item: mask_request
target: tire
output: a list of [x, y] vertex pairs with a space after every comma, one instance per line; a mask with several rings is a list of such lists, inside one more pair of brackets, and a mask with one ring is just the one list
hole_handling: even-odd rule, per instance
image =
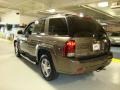
[[15, 42], [14, 45], [15, 54], [17, 57], [21, 57], [20, 53], [19, 46], [18, 42]]
[[45, 80], [50, 81], [56, 79], [58, 77], [58, 73], [56, 71], [53, 63], [50, 55], [46, 54], [42, 54], [39, 61], [39, 65], [42, 75]]

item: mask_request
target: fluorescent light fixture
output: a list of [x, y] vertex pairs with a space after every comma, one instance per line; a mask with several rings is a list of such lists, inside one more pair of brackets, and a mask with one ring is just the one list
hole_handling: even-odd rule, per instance
[[57, 11], [54, 9], [48, 9], [50, 10], [46, 10], [51, 13], [53, 13]]
[[37, 19], [35, 22], [36, 25], [40, 23], [39, 22]]
[[107, 7], [108, 6], [108, 2], [106, 1], [102, 1], [104, 2], [99, 2], [98, 5], [100, 7]]
[[79, 14], [80, 17], [84, 17], [84, 14], [82, 13]]

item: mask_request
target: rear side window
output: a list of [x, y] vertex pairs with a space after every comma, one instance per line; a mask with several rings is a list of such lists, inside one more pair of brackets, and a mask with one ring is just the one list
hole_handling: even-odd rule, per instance
[[49, 34], [52, 35], [68, 35], [68, 31], [66, 22], [65, 18], [53, 18], [49, 20]]
[[93, 35], [96, 35], [98, 37], [102, 37], [103, 34], [105, 34], [105, 32], [101, 25], [97, 23], [97, 22], [90, 18], [82, 18], [78, 16], [76, 16], [72, 15], [74, 16], [69, 16], [67, 17], [69, 29], [69, 35], [77, 37], [93, 37]]
[[46, 20], [40, 20], [38, 24], [35, 24], [34, 32], [39, 33], [44, 33], [45, 21]]

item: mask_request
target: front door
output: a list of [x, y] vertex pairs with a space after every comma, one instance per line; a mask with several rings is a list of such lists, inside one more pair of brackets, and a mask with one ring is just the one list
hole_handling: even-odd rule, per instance
[[29, 53], [29, 48], [30, 50], [29, 46], [30, 40], [32, 33], [32, 32], [34, 29], [35, 23], [33, 22], [29, 24], [26, 28], [24, 32], [24, 35], [20, 37], [20, 46], [22, 51]]
[[25, 40], [23, 44], [24, 48], [24, 51], [28, 53], [33, 56], [37, 55], [36, 54], [35, 52], [36, 50], [36, 46], [39, 42], [39, 45], [42, 38], [44, 34], [45, 36], [44, 32], [45, 20], [41, 19], [43, 20], [37, 21], [37, 23], [35, 22], [30, 24], [26, 30], [25, 33], [26, 42]]

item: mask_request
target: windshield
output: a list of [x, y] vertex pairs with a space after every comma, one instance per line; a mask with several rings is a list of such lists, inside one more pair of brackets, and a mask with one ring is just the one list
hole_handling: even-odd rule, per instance
[[67, 18], [69, 29], [69, 34], [76, 37], [94, 37], [92, 36], [102, 37], [103, 35], [104, 33], [105, 35], [105, 32], [101, 25], [99, 24], [94, 20], [90, 18], [82, 18], [78, 16], [73, 16], [75, 15], [71, 16], [68, 16]]

